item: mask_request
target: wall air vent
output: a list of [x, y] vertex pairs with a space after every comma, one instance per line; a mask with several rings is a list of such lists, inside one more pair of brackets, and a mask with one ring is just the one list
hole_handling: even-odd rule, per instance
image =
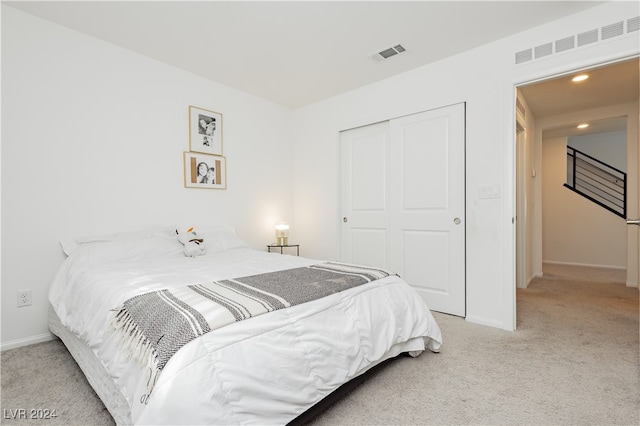
[[552, 43], [548, 43], [543, 45], [537, 46], [535, 48], [535, 59], [550, 55], [553, 53], [553, 45]]
[[572, 49], [575, 47], [575, 37], [573, 36], [569, 36], [571, 37], [564, 38], [555, 42], [555, 50], [556, 52], [560, 52]]
[[397, 55], [406, 51], [406, 50], [400, 43], [394, 46], [375, 53], [370, 56], [379, 61], [387, 59]]
[[[515, 53], [515, 64], [519, 64], [542, 58], [573, 49], [621, 36], [625, 35], [625, 21], [620, 21], [605, 26], [556, 40], [555, 42], [551, 42], [523, 50]], [[640, 15], [626, 20], [626, 35], [640, 30]]]
[[587, 44], [593, 43], [598, 41], [598, 29], [595, 29], [590, 31], [578, 34], [578, 46], [583, 46]]
[[532, 49], [527, 49], [516, 53], [516, 64], [519, 64], [525, 62], [530, 61], [533, 57]]
[[621, 21], [614, 24], [602, 27], [601, 33], [601, 37], [603, 40], [622, 35], [624, 34], [624, 21]]

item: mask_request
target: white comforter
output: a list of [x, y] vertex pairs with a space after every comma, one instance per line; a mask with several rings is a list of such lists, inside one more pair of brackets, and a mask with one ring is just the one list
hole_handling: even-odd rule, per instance
[[405, 282], [395, 275], [311, 302], [241, 321], [211, 332], [189, 343], [172, 357], [162, 372], [148, 401], [140, 398], [145, 393], [149, 370], [128, 359], [120, 349], [109, 326], [113, 309], [132, 296], [148, 291], [308, 265], [321, 262], [316, 260], [257, 251], [246, 248], [235, 248], [196, 258], [188, 258], [178, 253], [157, 258], [145, 256], [109, 259], [84, 251], [71, 255], [63, 264], [50, 289], [50, 302], [62, 323], [88, 345], [100, 360], [131, 406], [132, 422], [138, 424], [286, 424], [341, 385], [379, 363], [402, 352], [418, 353], [426, 348], [438, 352], [441, 341], [439, 328], [423, 301]]

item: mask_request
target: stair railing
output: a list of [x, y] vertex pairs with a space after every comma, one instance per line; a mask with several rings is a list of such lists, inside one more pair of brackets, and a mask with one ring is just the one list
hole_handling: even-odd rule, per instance
[[567, 146], [567, 182], [564, 186], [621, 217], [626, 219], [626, 198], [627, 186], [626, 173], [572, 147]]

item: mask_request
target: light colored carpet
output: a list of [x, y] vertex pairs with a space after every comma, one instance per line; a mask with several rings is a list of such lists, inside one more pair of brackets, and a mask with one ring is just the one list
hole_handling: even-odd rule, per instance
[[[1, 385], [0, 392], [2, 413], [1, 424], [32, 425], [115, 425], [114, 421], [87, 381], [82, 372], [60, 340], [47, 342], [5, 351], [1, 355]], [[55, 410], [55, 416], [48, 419], [31, 419], [31, 410]], [[25, 410], [26, 420], [20, 410]]]
[[[528, 289], [517, 290], [518, 331], [509, 332], [466, 322], [461, 318], [434, 313], [443, 333], [444, 343], [440, 354], [426, 353], [417, 358], [403, 357], [393, 361], [311, 422], [315, 425], [447, 425], [453, 424], [548, 425], [640, 425], [640, 363], [638, 308], [638, 290], [619, 284], [570, 279], [555, 271], [553, 275], [534, 280]], [[113, 421], [60, 341], [53, 341], [2, 352], [2, 424], [75, 424], [111, 425]], [[19, 408], [56, 408], [58, 417], [50, 421], [6, 419], [7, 410]]]

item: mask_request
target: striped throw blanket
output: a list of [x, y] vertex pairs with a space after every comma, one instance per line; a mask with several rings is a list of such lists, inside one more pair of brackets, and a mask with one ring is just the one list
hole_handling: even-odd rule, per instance
[[392, 275], [389, 271], [366, 267], [328, 262], [309, 266], [220, 281], [216, 281], [141, 294], [125, 301], [123, 305], [113, 310], [115, 314], [112, 324], [129, 355], [150, 369], [148, 393], [142, 397], [148, 399], [159, 374], [171, 357], [183, 346], [199, 336], [226, 325], [269, 312], [325, 297], [331, 294]]

